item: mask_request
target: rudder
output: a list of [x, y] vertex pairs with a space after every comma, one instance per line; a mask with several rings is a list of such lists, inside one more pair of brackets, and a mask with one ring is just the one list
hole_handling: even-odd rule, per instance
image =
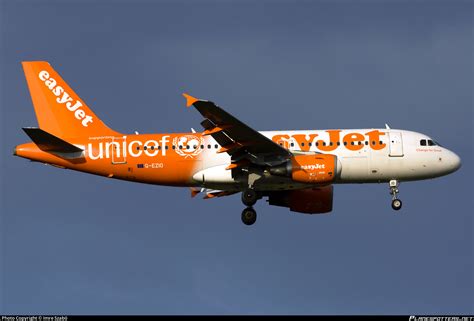
[[40, 61], [22, 62], [23, 68], [39, 125], [40, 128], [56, 136], [64, 138], [68, 138], [89, 136], [120, 135], [108, 127], [100, 120], [84, 102], [67, 84], [51, 66], [48, 62]]

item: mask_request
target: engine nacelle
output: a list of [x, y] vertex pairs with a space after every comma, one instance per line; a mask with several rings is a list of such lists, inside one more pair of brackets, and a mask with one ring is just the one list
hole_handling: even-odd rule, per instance
[[268, 204], [277, 206], [288, 207], [291, 211], [310, 214], [318, 214], [327, 213], [332, 211], [333, 197], [333, 185], [321, 187], [299, 190], [280, 191], [269, 193]]
[[287, 163], [270, 168], [269, 171], [273, 175], [290, 177], [296, 182], [316, 184], [324, 184], [333, 182], [336, 176], [340, 173], [341, 169], [340, 163], [335, 155], [325, 154], [313, 154], [309, 155], [297, 155], [292, 157]]

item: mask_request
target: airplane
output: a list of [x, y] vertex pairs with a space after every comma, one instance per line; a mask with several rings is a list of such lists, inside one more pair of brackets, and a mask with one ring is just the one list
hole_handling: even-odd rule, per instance
[[123, 134], [108, 128], [47, 62], [41, 61], [29, 61], [22, 64], [39, 126], [22, 128], [33, 142], [16, 146], [13, 155], [62, 168], [133, 182], [190, 188], [191, 197], [203, 192], [205, 200], [240, 193], [242, 202], [246, 206], [241, 215], [242, 222], [247, 225], [256, 223], [257, 213], [253, 207], [257, 201], [265, 197], [269, 205], [285, 207], [294, 212], [309, 214], [320, 214], [332, 212], [333, 206], [333, 188], [334, 184], [388, 183], [392, 209], [399, 211], [403, 203], [398, 197], [400, 182], [430, 179], [453, 173], [461, 167], [461, 159], [453, 152], [444, 147], [425, 134], [405, 130], [386, 128], [265, 131], [256, 131], [211, 101], [198, 99], [184, 93], [187, 107], [194, 106], [203, 117], [202, 132], [165, 133], [157, 134]]

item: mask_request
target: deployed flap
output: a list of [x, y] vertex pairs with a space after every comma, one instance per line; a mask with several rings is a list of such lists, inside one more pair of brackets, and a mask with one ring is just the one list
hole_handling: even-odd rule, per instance
[[248, 159], [250, 162], [261, 165], [272, 165], [279, 164], [291, 157], [291, 153], [281, 146], [245, 124], [212, 102], [197, 99], [186, 94], [182, 94], [187, 100], [187, 105], [192, 105], [204, 116], [205, 120], [201, 123], [205, 129], [204, 135], [210, 135], [223, 147], [222, 152], [226, 152], [232, 156], [233, 162], [237, 162], [243, 159]]
[[82, 152], [84, 149], [79, 148], [39, 128], [34, 128], [28, 127], [23, 129], [25, 132], [38, 147], [42, 150], [46, 152], [73, 153]]

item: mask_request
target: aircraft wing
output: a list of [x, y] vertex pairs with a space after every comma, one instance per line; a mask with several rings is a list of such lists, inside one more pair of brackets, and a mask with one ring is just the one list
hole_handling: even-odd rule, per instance
[[259, 165], [276, 165], [284, 162], [292, 156], [290, 152], [281, 146], [245, 124], [221, 108], [211, 101], [200, 100], [183, 93], [183, 95], [187, 100], [187, 107], [193, 105], [202, 115], [205, 119], [201, 123], [205, 130], [203, 135], [210, 135], [220, 144], [221, 148], [218, 152], [225, 152], [232, 156], [232, 164], [228, 167], [231, 169], [250, 162]]

